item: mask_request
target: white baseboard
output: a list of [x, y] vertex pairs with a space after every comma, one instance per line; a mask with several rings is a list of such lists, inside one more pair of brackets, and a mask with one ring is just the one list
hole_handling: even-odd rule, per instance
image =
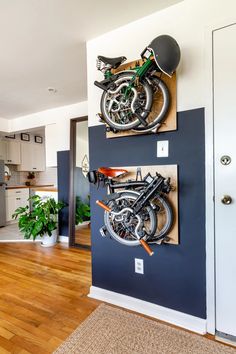
[[69, 243], [69, 237], [65, 236], [60, 236], [59, 234], [58, 239], [58, 241], [64, 243]]
[[19, 243], [19, 242], [23, 243], [21, 242], [26, 243], [32, 243], [41, 242], [41, 240], [37, 240], [25, 239], [8, 239], [10, 240], [4, 239], [6, 240], [0, 240], [0, 243]]
[[[0, 240], [0, 243], [8, 243], [25, 242], [29, 242], [27, 243], [32, 242], [30, 243], [37, 242], [41, 242], [41, 239], [36, 239], [35, 241], [31, 239], [27, 240], [29, 239], [6, 239], [4, 240]], [[69, 243], [69, 237], [65, 236], [59, 236], [58, 239], [59, 242], [65, 243]]]
[[89, 297], [97, 299], [106, 302], [140, 313], [172, 324], [192, 331], [201, 334], [206, 334], [206, 320], [187, 314], [167, 308], [135, 298], [121, 294], [117, 293], [93, 286], [91, 286], [90, 289]]

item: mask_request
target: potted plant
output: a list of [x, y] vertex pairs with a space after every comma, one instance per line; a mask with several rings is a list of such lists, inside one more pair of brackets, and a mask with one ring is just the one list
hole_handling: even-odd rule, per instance
[[90, 210], [90, 205], [87, 203], [82, 202], [81, 198], [78, 195], [76, 198], [76, 206], [75, 221], [76, 225], [81, 224], [85, 222], [91, 221], [90, 220], [90, 215], [91, 217]]
[[37, 195], [29, 197], [29, 201], [32, 201], [32, 211], [28, 205], [24, 207], [20, 207], [16, 209], [12, 217], [16, 220], [18, 217], [18, 223], [20, 231], [24, 234], [24, 239], [29, 239], [32, 237], [34, 241], [38, 236], [42, 237], [41, 246], [47, 247], [55, 245], [57, 241], [57, 235], [58, 213], [65, 205], [63, 202], [56, 202], [54, 198], [49, 197], [43, 198]]

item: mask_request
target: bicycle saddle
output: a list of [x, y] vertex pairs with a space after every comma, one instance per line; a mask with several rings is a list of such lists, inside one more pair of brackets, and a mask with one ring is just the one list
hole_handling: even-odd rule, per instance
[[102, 175], [103, 174], [108, 177], [115, 178], [113, 177], [118, 177], [122, 175], [127, 173], [129, 171], [122, 169], [114, 169], [107, 167], [102, 167], [98, 168], [98, 173], [99, 171]]
[[106, 64], [111, 65], [111, 67], [115, 69], [116, 68], [122, 63], [126, 60], [127, 60], [127, 58], [123, 56], [114, 58], [109, 58], [102, 56], [98, 56], [98, 59], [102, 61], [102, 62]]

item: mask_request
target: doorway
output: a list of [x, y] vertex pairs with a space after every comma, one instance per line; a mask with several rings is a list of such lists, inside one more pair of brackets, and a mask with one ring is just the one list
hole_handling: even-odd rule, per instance
[[236, 189], [235, 185], [236, 167], [236, 143], [235, 139], [236, 117], [236, 107], [235, 103], [236, 97], [235, 83], [236, 79], [235, 71], [236, 53], [236, 46], [235, 42], [236, 34], [236, 24], [235, 24], [218, 29], [213, 32], [213, 93], [214, 97], [213, 101], [214, 117], [214, 160], [215, 182], [215, 279], [216, 323], [216, 334], [221, 337], [236, 342], [236, 308], [235, 304], [236, 294], [236, 283], [235, 279], [236, 269], [236, 258], [235, 254], [236, 246]]
[[69, 224], [70, 246], [91, 249], [90, 222], [90, 200], [89, 183], [87, 179], [87, 174], [89, 170], [89, 152], [88, 129], [88, 121], [87, 117], [76, 118], [71, 120], [71, 129], [70, 164], [70, 200], [69, 207], [70, 211]]

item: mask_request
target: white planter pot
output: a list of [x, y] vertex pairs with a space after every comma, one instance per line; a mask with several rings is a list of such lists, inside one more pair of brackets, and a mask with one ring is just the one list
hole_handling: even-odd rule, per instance
[[55, 231], [52, 231], [52, 236], [50, 236], [47, 234], [46, 234], [42, 237], [41, 246], [44, 247], [50, 247], [54, 246], [57, 242], [57, 236], [58, 238], [57, 230], [53, 230]]
[[89, 225], [91, 221], [89, 220], [90, 221], [85, 221], [77, 225], [75, 225], [75, 229], [77, 230], [78, 229], [82, 226], [84, 226]]

